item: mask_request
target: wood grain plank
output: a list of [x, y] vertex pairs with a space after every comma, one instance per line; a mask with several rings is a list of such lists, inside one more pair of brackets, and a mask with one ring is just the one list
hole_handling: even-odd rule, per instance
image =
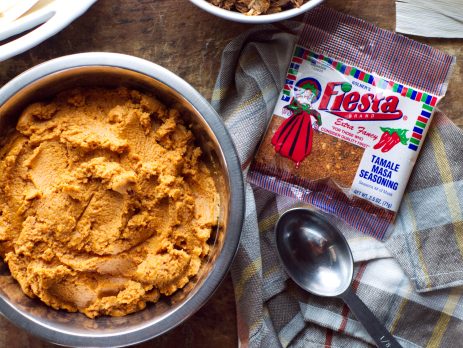
[[[0, 63], [0, 85], [4, 84], [20, 73], [33, 66], [53, 58], [69, 54], [92, 51], [104, 51], [124, 53], [141, 57], [150, 60], [167, 68], [185, 79], [209, 100], [220, 65], [221, 52], [229, 41], [252, 26], [225, 21], [200, 10], [186, 0], [100, 0], [86, 13], [61, 32], [38, 46], [16, 57]], [[234, 299], [231, 278], [228, 276], [211, 300], [198, 313], [175, 329], [164, 335], [149, 342], [136, 346], [140, 348], [155, 347], [237, 347], [237, 339]], [[463, 128], [463, 117], [461, 97], [463, 93], [463, 74], [461, 62], [463, 58], [463, 49], [462, 40], [416, 38], [417, 40], [434, 46], [457, 57], [457, 62], [446, 97], [441, 104], [441, 108], [458, 125]], [[327, 5], [350, 14], [357, 16], [387, 29], [393, 30], [395, 25], [394, 0], [326, 0]], [[0, 347], [17, 348], [48, 348], [56, 346], [41, 341], [26, 334], [13, 326], [4, 319], [0, 317]]]

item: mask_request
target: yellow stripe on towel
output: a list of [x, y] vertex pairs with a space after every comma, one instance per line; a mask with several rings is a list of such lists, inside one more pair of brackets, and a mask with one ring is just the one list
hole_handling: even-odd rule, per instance
[[403, 311], [406, 305], [409, 301], [409, 295], [411, 291], [411, 286], [408, 286], [407, 291], [405, 297], [402, 297], [402, 298], [401, 302], [397, 311], [393, 322], [390, 328], [390, 332], [392, 335], [395, 331], [400, 318], [401, 318]]
[[262, 267], [262, 261], [260, 257], [259, 257], [248, 265], [243, 271], [235, 289], [235, 293], [237, 301], [239, 301], [243, 295], [246, 284], [249, 280], [259, 272], [261, 271]]
[[415, 241], [418, 257], [419, 262], [422, 270], [423, 271], [426, 284], [426, 288], [431, 288], [431, 279], [430, 279], [426, 264], [424, 260], [422, 249], [422, 245], [420, 237], [420, 233], [417, 227], [416, 219], [413, 208], [408, 195], [405, 195], [403, 199], [403, 203], [406, 204], [410, 220], [412, 224], [413, 231], [415, 231], [413, 234]]
[[444, 306], [443, 310], [438, 320], [434, 329], [431, 337], [426, 347], [432, 348], [439, 347], [452, 315], [460, 299], [461, 295], [461, 289], [455, 288], [451, 290], [451, 291]]
[[454, 180], [449, 162], [445, 150], [444, 144], [437, 128], [435, 127], [431, 129], [429, 136], [432, 143], [437, 164], [444, 185], [443, 186], [445, 191], [448, 204], [448, 208], [454, 225], [455, 237], [461, 254], [463, 257], [463, 231], [461, 222], [463, 221], [459, 200], [456, 194], [457, 190], [453, 184]]
[[269, 229], [276, 223], [280, 215], [280, 213], [275, 213], [261, 220], [258, 225], [259, 230], [261, 233], [268, 230]]

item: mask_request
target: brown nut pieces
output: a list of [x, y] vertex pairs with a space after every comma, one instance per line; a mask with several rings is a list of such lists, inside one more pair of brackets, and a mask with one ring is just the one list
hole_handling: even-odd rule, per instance
[[227, 10], [240, 12], [246, 15], [252, 16], [264, 14], [269, 14], [281, 12], [285, 10], [293, 8], [297, 8], [301, 6], [309, 0], [207, 0], [214, 5]]

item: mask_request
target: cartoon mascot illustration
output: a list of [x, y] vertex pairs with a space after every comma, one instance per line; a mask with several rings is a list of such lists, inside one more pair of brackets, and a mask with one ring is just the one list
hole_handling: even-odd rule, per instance
[[274, 147], [276, 152], [282, 156], [290, 159], [296, 163], [296, 167], [299, 167], [300, 163], [310, 154], [312, 147], [313, 134], [312, 121], [313, 116], [320, 127], [322, 123], [321, 117], [319, 112], [311, 108], [313, 104], [319, 99], [321, 91], [321, 86], [319, 82], [312, 78], [303, 78], [296, 83], [293, 89], [294, 96], [289, 105], [284, 107], [290, 111], [291, 115], [282, 123], [273, 136], [271, 142]]

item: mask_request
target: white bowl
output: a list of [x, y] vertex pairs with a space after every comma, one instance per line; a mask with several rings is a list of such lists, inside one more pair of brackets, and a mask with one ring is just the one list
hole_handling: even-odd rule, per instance
[[301, 7], [283, 11], [278, 13], [268, 14], [253, 16], [246, 15], [239, 12], [231, 11], [218, 7], [205, 0], [189, 0], [194, 4], [204, 10], [212, 14], [225, 19], [238, 22], [254, 24], [265, 23], [270, 23], [285, 20], [302, 14], [310, 9], [311, 9], [323, 2], [325, 0], [311, 0], [301, 6]]
[[[63, 0], [41, 0], [30, 9], [27, 13], [10, 23], [0, 23], [0, 62], [23, 52], [41, 43], [50, 37], [56, 34], [89, 9], [97, 0], [61, 1]], [[13, 40], [7, 41], [5, 40], [14, 36]]]

